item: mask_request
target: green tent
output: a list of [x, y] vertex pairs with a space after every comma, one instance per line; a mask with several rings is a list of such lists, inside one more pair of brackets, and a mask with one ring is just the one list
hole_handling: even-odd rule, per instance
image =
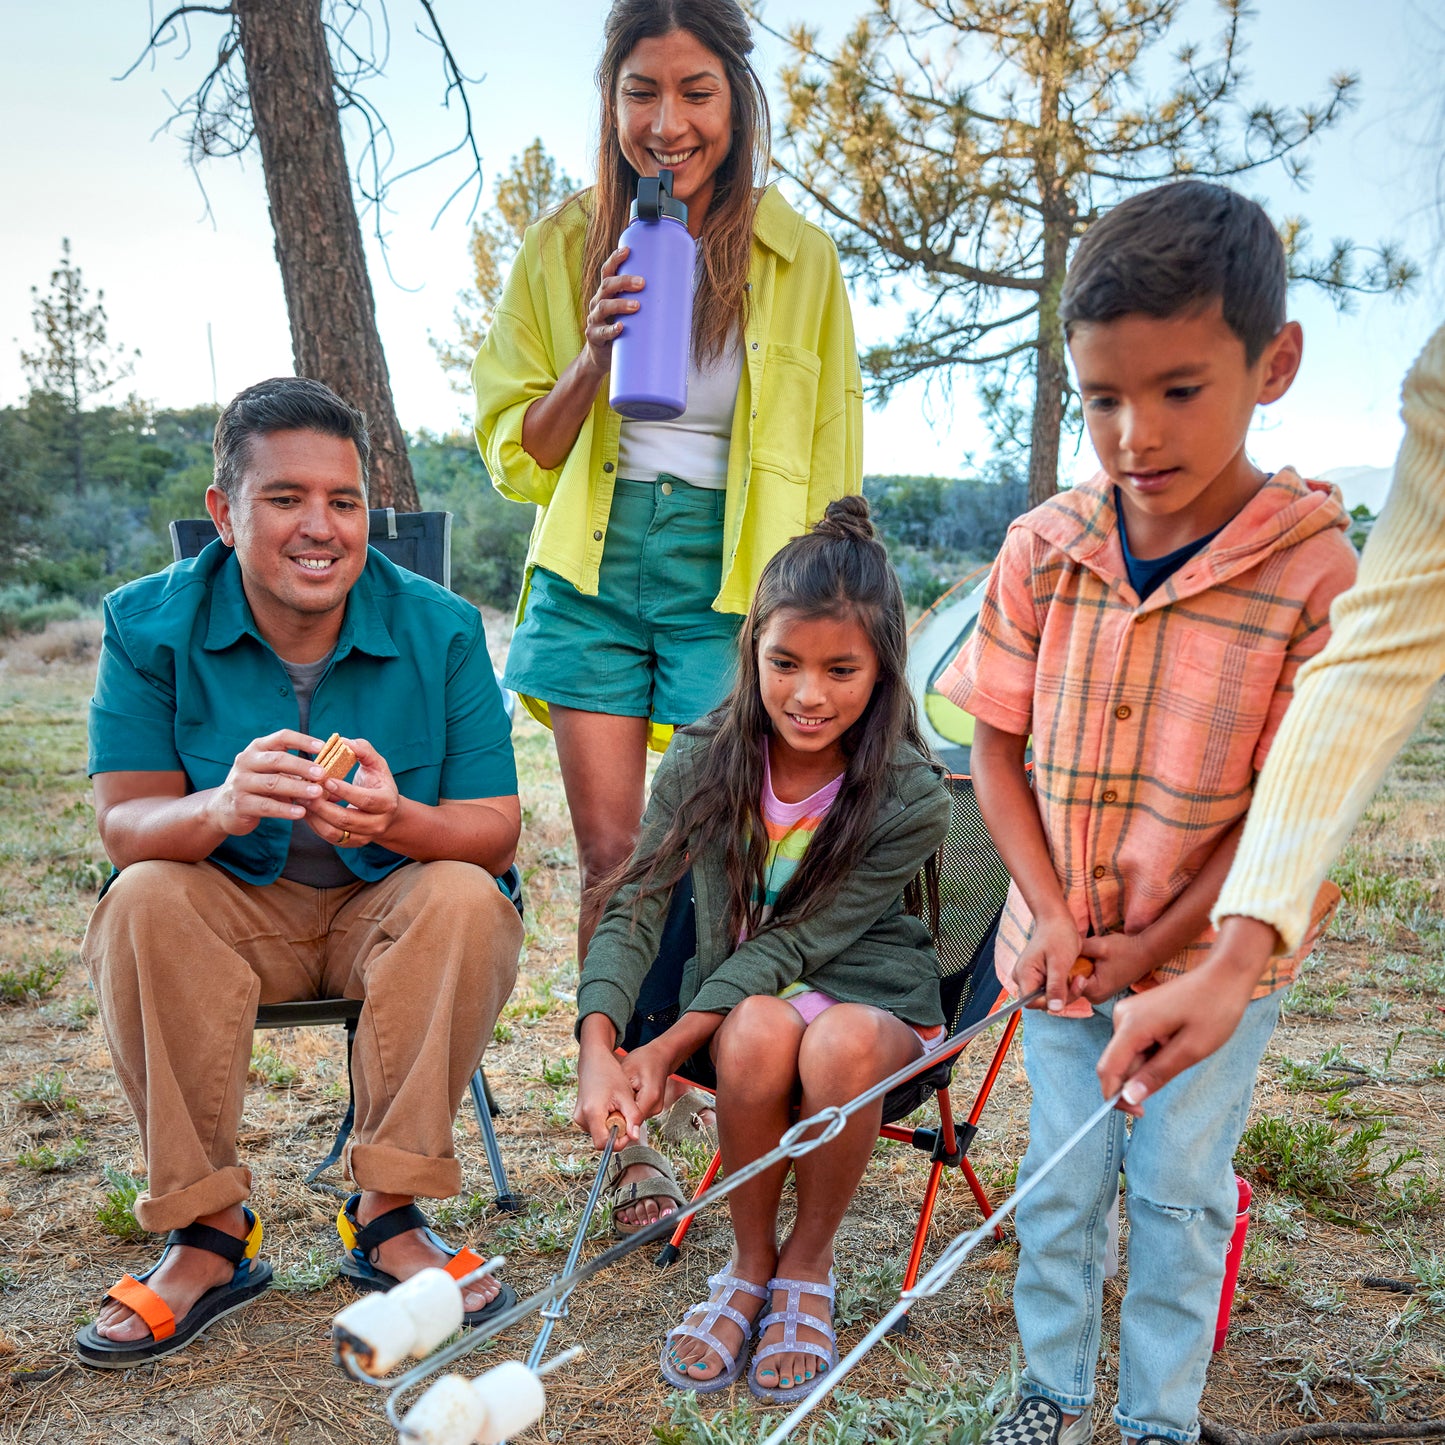
[[918, 711], [921, 730], [938, 757], [954, 773], [968, 773], [974, 719], [936, 689], [938, 678], [972, 633], [983, 599], [988, 570], [986, 566], [968, 574], [933, 603], [909, 629], [909, 681]]

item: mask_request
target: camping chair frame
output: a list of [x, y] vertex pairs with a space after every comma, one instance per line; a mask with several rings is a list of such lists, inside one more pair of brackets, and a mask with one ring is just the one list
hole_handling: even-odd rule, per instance
[[[947, 834], [939, 852], [939, 919], [934, 938], [940, 966], [940, 989], [951, 1040], [919, 1060], [913, 1081], [887, 1096], [879, 1137], [909, 1144], [931, 1156], [931, 1166], [902, 1286], [907, 1291], [917, 1282], [945, 1167], [959, 1168], [984, 1218], [993, 1213], [993, 1206], [967, 1155], [1021, 1019], [1017, 1013], [1009, 1019], [963, 1124], [956, 1123], [950, 1091], [951, 1072], [965, 1044], [955, 1044], [952, 1037], [993, 1010], [1000, 993], [992, 963], [993, 941], [1010, 879], [979, 814], [970, 777], [952, 774], [947, 780], [953, 802]], [[898, 1122], [916, 1109], [931, 1092], [936, 1095], [941, 1122], [937, 1128], [908, 1127]], [[656, 1259], [659, 1268], [676, 1260], [693, 1220], [683, 1220]], [[721, 1152], [715, 1152], [693, 1198], [711, 1189], [721, 1168]], [[1002, 1241], [1002, 1228], [995, 1227], [995, 1237]]]
[[[370, 509], [369, 543], [395, 563], [449, 588], [452, 514], [445, 512], [398, 513], [392, 508]], [[347, 1107], [328, 1155], [309, 1170], [304, 1182], [314, 1190], [344, 1196], [348, 1191], [322, 1182], [319, 1176], [340, 1160], [354, 1122], [355, 1104], [350, 1060], [363, 1001], [345, 998], [308, 1000], [262, 1005], [257, 1009], [256, 1030], [337, 1025], [345, 1027], [348, 1086]], [[510, 1188], [493, 1121], [501, 1113], [480, 1063], [468, 1083], [499, 1208], [512, 1213], [523, 1209], [525, 1199]], [[219, 535], [209, 518], [172, 520], [169, 527], [175, 561], [196, 555]], [[498, 882], [520, 915], [524, 914], [521, 878], [515, 864]]]

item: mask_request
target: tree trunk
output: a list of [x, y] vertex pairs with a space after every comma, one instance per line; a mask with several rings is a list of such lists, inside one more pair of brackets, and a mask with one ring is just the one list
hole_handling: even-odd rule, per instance
[[1045, 501], [1057, 492], [1060, 441], [1067, 381], [1064, 335], [1058, 316], [1058, 301], [1067, 265], [1071, 227], [1068, 222], [1045, 221], [1043, 283], [1040, 301], [1036, 359], [1036, 391], [1032, 420], [1029, 464], [1028, 501], [1031, 508]]
[[1058, 464], [1066, 382], [1064, 339], [1056, 311], [1067, 265], [1072, 223], [1065, 176], [1059, 153], [1060, 109], [1064, 87], [1065, 51], [1073, 35], [1069, 0], [1048, 0], [1044, 21], [1044, 63], [1040, 81], [1040, 119], [1035, 145], [1035, 165], [1043, 217], [1043, 255], [1036, 358], [1036, 392], [1031, 431], [1028, 498], [1030, 508], [1041, 504], [1057, 491]]
[[404, 436], [397, 421], [347, 167], [320, 0], [235, 0], [253, 119], [261, 154], [289, 318], [296, 374], [323, 381], [367, 416], [372, 444], [370, 504], [417, 511], [419, 503]]

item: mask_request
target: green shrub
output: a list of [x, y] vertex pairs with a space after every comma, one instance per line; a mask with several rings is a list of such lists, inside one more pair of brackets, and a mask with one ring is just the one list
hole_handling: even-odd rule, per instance
[[139, 1193], [145, 1188], [145, 1182], [107, 1164], [103, 1169], [103, 1176], [109, 1186], [104, 1203], [96, 1210], [96, 1219], [102, 1230], [118, 1239], [132, 1241], [144, 1238], [147, 1232], [139, 1224], [134, 1213], [134, 1205]]

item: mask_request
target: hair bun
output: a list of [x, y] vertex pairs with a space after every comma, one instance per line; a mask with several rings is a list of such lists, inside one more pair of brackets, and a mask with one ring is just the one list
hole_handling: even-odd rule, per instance
[[812, 529], [815, 534], [843, 540], [870, 542], [877, 540], [877, 534], [871, 519], [868, 503], [862, 495], [846, 495], [830, 502], [823, 517]]

